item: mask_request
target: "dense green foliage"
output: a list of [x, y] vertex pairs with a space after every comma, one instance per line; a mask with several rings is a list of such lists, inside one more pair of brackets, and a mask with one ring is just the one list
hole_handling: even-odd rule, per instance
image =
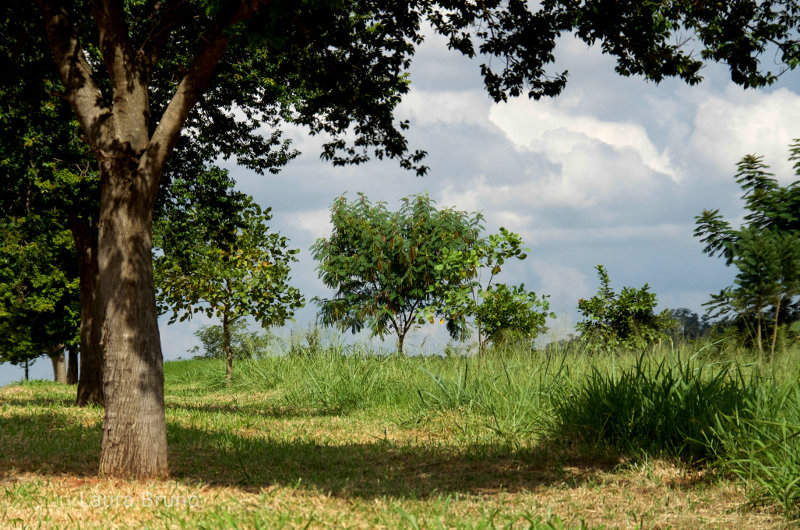
[[[314, 299], [320, 308], [320, 320], [325, 325], [334, 325], [357, 332], [367, 327], [373, 335], [383, 336], [388, 330], [398, 337], [398, 351], [403, 352], [403, 341], [408, 332], [418, 324], [418, 310], [436, 304], [450, 291], [458, 287], [465, 280], [461, 269], [442, 272], [441, 267], [447, 252], [470, 248], [477, 242], [482, 216], [447, 208], [437, 210], [429, 197], [422, 194], [403, 199], [400, 210], [391, 212], [382, 201], [373, 205], [363, 193], [356, 202], [348, 202], [343, 195], [333, 205], [331, 215], [333, 231], [330, 237], [317, 240], [312, 247], [313, 257], [319, 262], [318, 271], [323, 284], [335, 290], [334, 297]], [[447, 325], [454, 325], [451, 318]]]
[[597, 265], [600, 286], [596, 295], [589, 299], [579, 299], [578, 309], [586, 319], [576, 325], [588, 352], [615, 352], [619, 349], [641, 350], [657, 340], [666, 336], [666, 332], [673, 324], [668, 309], [659, 314], [653, 313], [657, 303], [656, 295], [650, 292], [647, 284], [638, 289], [625, 286], [618, 295], [611, 287], [608, 273], [602, 265]]
[[39, 357], [54, 347], [60, 351], [66, 345], [76, 346], [78, 339], [78, 328], [80, 319], [77, 262], [70, 232], [54, 226], [52, 218], [29, 215], [24, 217], [0, 219], [0, 361], [21, 364]]
[[[441, 263], [436, 265], [436, 272], [445, 288], [440, 304], [421, 308], [420, 318], [433, 320], [436, 313], [446, 315], [451, 336], [462, 340], [470, 336], [470, 323], [476, 328], [480, 355], [485, 355], [487, 344], [496, 342], [505, 335], [512, 334], [520, 338], [531, 340], [544, 331], [546, 318], [556, 318], [549, 308], [546, 294], [539, 298], [534, 292], [525, 290], [524, 284], [510, 287], [495, 280], [507, 261], [513, 259], [524, 260], [527, 256], [523, 249], [520, 236], [501, 227], [500, 232], [477, 240], [469, 249], [446, 249]], [[458, 283], [451, 283], [448, 278], [458, 278]]]

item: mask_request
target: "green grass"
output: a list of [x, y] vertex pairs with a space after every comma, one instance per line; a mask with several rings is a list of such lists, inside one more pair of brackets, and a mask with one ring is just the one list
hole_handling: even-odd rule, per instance
[[[216, 360], [190, 360], [165, 363], [167, 419], [171, 480], [146, 484], [97, 477], [103, 409], [73, 407], [74, 388], [43, 382], [17, 384], [0, 390], [0, 527], [73, 527], [226, 527], [257, 528], [321, 526], [460, 528], [522, 527], [551, 528], [641, 526], [780, 527], [797, 515], [799, 398], [797, 371], [790, 371], [791, 359], [775, 369], [755, 366], [748, 357], [730, 362], [705, 358], [707, 350], [590, 357], [565, 351], [544, 353], [510, 352], [484, 360], [470, 358], [376, 356], [357, 348], [346, 348], [346, 355], [284, 356], [235, 363], [232, 386], [224, 385], [224, 363]], [[201, 506], [142, 506], [142, 492], [169, 498], [198, 498]], [[91, 495], [135, 499], [133, 507], [113, 506], [98, 510], [84, 506]]]

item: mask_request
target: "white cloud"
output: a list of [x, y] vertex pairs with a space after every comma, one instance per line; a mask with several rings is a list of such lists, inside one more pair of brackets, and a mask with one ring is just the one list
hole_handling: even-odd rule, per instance
[[731, 84], [724, 94], [708, 95], [699, 102], [694, 124], [695, 128], [693, 135], [688, 140], [688, 145], [713, 161], [724, 175], [733, 175], [736, 171], [736, 164], [746, 154], [764, 155], [764, 162], [770, 166], [783, 185], [795, 180], [792, 164], [788, 160], [788, 144], [792, 139], [800, 137], [800, 96], [784, 87], [769, 93], [761, 91], [744, 91]]
[[691, 232], [693, 227], [689, 226], [671, 223], [662, 223], [658, 224], [644, 224], [628, 226], [617, 225], [609, 227], [582, 227], [578, 229], [550, 228], [534, 231], [531, 243], [552, 242], [577, 243], [590, 241], [595, 242], [602, 241], [607, 242], [624, 243], [634, 241], [650, 241], [654, 239], [679, 238]]
[[[681, 172], [673, 165], [668, 151], [659, 151], [650, 139], [643, 126], [632, 122], [603, 121], [592, 116], [575, 112], [575, 100], [542, 100], [534, 103], [523, 99], [517, 99], [505, 104], [494, 105], [489, 112], [490, 119], [502, 130], [517, 149], [542, 152], [555, 161], [578, 170], [584, 170], [595, 167], [600, 160], [608, 157], [608, 149], [612, 150], [618, 157], [626, 160], [626, 165], [633, 161], [653, 172], [664, 174], [676, 182], [681, 180]], [[625, 174], [603, 175], [589, 170], [592, 179], [613, 178], [617, 180], [626, 178]], [[579, 175], [564, 175], [575, 177]]]
[[317, 210], [304, 211], [292, 213], [287, 216], [289, 224], [293, 226], [309, 232], [315, 238], [320, 238], [328, 236], [331, 230], [330, 219], [330, 211], [327, 209], [315, 209]]
[[477, 91], [432, 91], [412, 89], [403, 99], [399, 107], [399, 114], [408, 117], [414, 126], [428, 125], [440, 123], [445, 124], [469, 124], [483, 126], [488, 125], [487, 116], [492, 103], [485, 94]]

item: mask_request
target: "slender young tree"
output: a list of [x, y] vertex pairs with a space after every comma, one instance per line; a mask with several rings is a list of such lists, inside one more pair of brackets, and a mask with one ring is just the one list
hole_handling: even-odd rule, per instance
[[[704, 252], [712, 256], [717, 255], [724, 257], [727, 265], [732, 265], [738, 270], [734, 285], [712, 296], [706, 306], [717, 315], [733, 312], [741, 316], [752, 316], [755, 322], [755, 341], [760, 360], [764, 354], [762, 330], [766, 311], [771, 307], [773, 327], [770, 343], [770, 360], [774, 359], [781, 307], [790, 303], [800, 292], [800, 182], [795, 182], [786, 187], [780, 186], [761, 158], [753, 154], [744, 156], [738, 165], [738, 171], [735, 177], [743, 191], [746, 213], [743, 225], [735, 229], [722, 216], [718, 210], [705, 210], [696, 219], [695, 236], [705, 243]], [[800, 176], [800, 140], [794, 140], [790, 146], [790, 161], [794, 161], [795, 173]]]
[[189, 210], [173, 208], [155, 224], [156, 255], [154, 265], [157, 299], [161, 312], [172, 312], [169, 324], [191, 318], [192, 314], [200, 312], [220, 319], [222, 324], [222, 343], [226, 360], [226, 382], [230, 385], [233, 368], [233, 352], [231, 346], [231, 334], [235, 324], [245, 317], [251, 316], [264, 328], [283, 325], [304, 302], [304, 298], [297, 289], [288, 285], [291, 264], [299, 250], [287, 248], [287, 239], [274, 232], [270, 232], [267, 224], [271, 218], [269, 210], [264, 211], [248, 197], [240, 197], [235, 217], [225, 220], [230, 224], [227, 230], [215, 221], [220, 210], [195, 207]]

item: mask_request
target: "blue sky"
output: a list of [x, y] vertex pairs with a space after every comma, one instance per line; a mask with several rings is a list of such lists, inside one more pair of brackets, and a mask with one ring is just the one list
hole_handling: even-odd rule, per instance
[[[557, 51], [557, 69], [569, 69], [569, 81], [561, 97], [536, 102], [525, 98], [495, 105], [483, 91], [477, 64], [447, 50], [442, 40], [433, 35], [420, 48], [411, 69], [412, 90], [401, 105], [397, 117], [410, 119], [409, 145], [427, 150], [430, 174], [420, 179], [389, 161], [374, 161], [360, 166], [336, 168], [318, 159], [323, 139], [310, 137], [300, 128], [286, 131], [303, 154], [278, 175], [260, 176], [235, 166], [227, 166], [240, 188], [274, 211], [273, 226], [302, 251], [291, 282], [309, 298], [328, 293], [318, 279], [308, 248], [316, 238], [327, 236], [329, 207], [338, 195], [362, 192], [395, 208], [402, 197], [425, 191], [441, 205], [485, 214], [487, 234], [503, 226], [521, 234], [530, 250], [528, 259], [505, 270], [504, 282], [522, 283], [539, 294], [548, 294], [559, 319], [550, 323], [552, 338], [570, 332], [578, 320], [577, 299], [593, 295], [598, 285], [594, 265], [606, 265], [614, 287], [650, 285], [662, 308], [686, 307], [699, 312], [708, 295], [731, 283], [733, 274], [721, 261], [701, 254], [701, 246], [692, 236], [694, 217], [705, 208], [718, 208], [731, 220], [741, 217], [740, 191], [733, 178], [738, 160], [748, 152], [762, 155], [783, 185], [797, 179], [787, 159], [789, 142], [800, 135], [800, 79], [795, 71], [784, 75], [774, 86], [761, 90], [744, 90], [731, 83], [726, 68], [713, 64], [704, 70], [705, 82], [693, 88], [673, 79], [657, 84], [616, 75], [612, 59], [570, 37], [563, 38]], [[192, 332], [211, 321], [197, 316], [189, 322], [168, 326], [162, 318], [161, 335], [165, 359], [181, 357], [197, 342]], [[444, 345], [446, 336], [430, 326], [414, 333], [407, 342], [410, 351], [424, 341], [428, 351]], [[0, 364], [0, 385], [22, 377], [22, 369]], [[48, 359], [39, 359], [32, 369], [32, 377], [49, 378], [53, 374]], [[296, 328], [305, 328], [316, 316], [311, 303], [297, 314]]]

